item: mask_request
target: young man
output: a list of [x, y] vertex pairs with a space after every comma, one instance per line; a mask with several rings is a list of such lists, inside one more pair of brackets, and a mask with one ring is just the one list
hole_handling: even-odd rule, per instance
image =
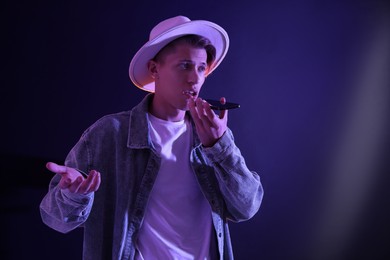
[[[141, 103], [129, 111], [103, 117], [84, 132], [81, 138], [68, 155], [64, 166], [49, 162], [46, 167], [56, 174], [51, 181], [48, 193], [40, 204], [42, 220], [49, 226], [61, 232], [68, 232], [80, 226], [84, 227], [84, 259], [232, 259], [233, 255], [228, 227], [228, 220], [237, 222], [249, 219], [259, 210], [263, 192], [258, 174], [249, 170], [239, 150], [234, 143], [232, 133], [227, 126], [227, 110], [219, 115], [215, 114], [207, 103], [198, 96], [205, 79], [219, 64], [226, 54], [229, 42], [226, 32], [216, 24], [206, 21], [191, 21], [186, 17], [178, 16], [163, 21], [152, 29], [149, 40], [136, 54], [130, 64], [129, 73], [131, 79], [137, 87], [150, 92]], [[84, 177], [80, 170], [89, 171]]]

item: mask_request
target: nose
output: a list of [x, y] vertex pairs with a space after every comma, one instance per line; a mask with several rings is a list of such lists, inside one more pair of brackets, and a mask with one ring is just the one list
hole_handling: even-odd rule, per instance
[[193, 71], [192, 69], [188, 75], [188, 83], [190, 83], [192, 85], [198, 84], [199, 83], [201, 78], [201, 74], [195, 69], [193, 69]]

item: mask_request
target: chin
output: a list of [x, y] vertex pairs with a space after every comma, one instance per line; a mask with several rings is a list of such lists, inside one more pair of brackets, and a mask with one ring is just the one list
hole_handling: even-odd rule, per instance
[[184, 111], [184, 112], [189, 111], [189, 106], [188, 105], [182, 108], [179, 108], [179, 110]]
[[179, 106], [178, 105], [178, 109], [184, 111], [188, 111], [189, 110], [189, 106], [188, 102], [185, 102], [185, 103]]

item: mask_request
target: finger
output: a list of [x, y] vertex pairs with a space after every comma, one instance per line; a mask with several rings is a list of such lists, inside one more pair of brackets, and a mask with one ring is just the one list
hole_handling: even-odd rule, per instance
[[89, 189], [92, 183], [93, 179], [93, 174], [94, 176], [93, 172], [90, 172], [88, 176], [80, 186], [78, 190], [79, 193], [83, 194], [88, 193], [88, 189]]
[[77, 177], [75, 181], [69, 185], [68, 190], [69, 188], [69, 191], [73, 193], [77, 193], [84, 180], [85, 179], [81, 176]]
[[69, 188], [72, 183], [71, 179], [66, 177], [62, 177], [58, 185], [59, 188], [61, 189], [65, 189]]
[[206, 110], [205, 112], [205, 108], [209, 108], [210, 106], [207, 101], [204, 100], [200, 98], [199, 97], [196, 104], [197, 106], [200, 117], [201, 116], [207, 115]]
[[197, 116], [196, 115], [196, 107], [195, 102], [192, 98], [189, 102], [189, 109], [190, 113], [192, 116], [193, 117]]
[[219, 114], [219, 118], [223, 120], [227, 120], [228, 110], [221, 110]]
[[89, 192], [92, 192], [97, 191], [100, 186], [101, 180], [101, 175], [100, 173], [96, 171], [96, 174], [93, 179], [92, 185], [90, 187]]
[[88, 181], [85, 186], [80, 188], [79, 192], [85, 194], [86, 194], [97, 191], [100, 185], [101, 180], [100, 177], [100, 173], [96, 171], [91, 171], [90, 174], [91, 178]]
[[211, 109], [210, 105], [205, 100], [201, 100], [197, 102], [198, 113], [200, 120], [200, 127], [202, 127], [204, 129], [212, 127], [215, 125], [214, 118], [215, 118], [215, 114]]
[[[221, 110], [221, 112], [219, 114], [219, 118], [225, 120], [227, 120], [228, 110], [224, 109], [226, 110]], [[227, 101], [225, 97], [221, 97], [220, 99], [220, 103], [223, 104], [225, 104]]]
[[210, 105], [204, 100], [200, 98], [199, 97], [196, 101], [196, 107], [199, 118], [202, 120], [206, 119], [208, 116], [207, 109], [210, 109]]
[[59, 165], [53, 162], [48, 162], [46, 165], [46, 167], [49, 171], [60, 174], [64, 174], [67, 173], [67, 167], [65, 166]]
[[94, 170], [92, 170], [88, 175], [87, 179], [85, 179], [85, 180], [79, 188], [78, 192], [81, 193], [86, 194], [84, 193], [89, 193], [92, 186], [97, 175], [97, 172]]
[[199, 115], [199, 108], [197, 104], [199, 99], [199, 97], [196, 101], [192, 100], [191, 101], [189, 105], [191, 115], [193, 119], [196, 126], [198, 127], [202, 125], [201, 119]]
[[205, 116], [206, 114], [207, 120], [205, 117], [205, 122], [203, 123], [207, 123], [209, 127], [210, 126], [214, 126], [218, 124], [215, 119], [217, 115], [216, 114], [211, 108], [209, 104], [206, 102], [203, 107], [203, 108], [205, 112]]
[[218, 123], [216, 119], [217, 118], [219, 118], [217, 113], [215, 113], [211, 106], [207, 101], [203, 100], [200, 104], [196, 105], [200, 107], [201, 111], [200, 113], [201, 115], [202, 122], [205, 126], [210, 127], [214, 127], [219, 124]]

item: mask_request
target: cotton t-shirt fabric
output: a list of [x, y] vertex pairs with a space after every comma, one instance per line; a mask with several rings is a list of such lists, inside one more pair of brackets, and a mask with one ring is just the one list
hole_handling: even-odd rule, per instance
[[201, 191], [196, 178], [190, 165], [190, 155], [192, 135], [191, 125], [188, 119], [177, 122], [164, 121], [149, 114], [151, 139], [154, 147], [161, 158], [161, 166], [150, 196], [138, 239], [137, 247], [138, 251], [137, 259], [210, 259], [210, 249], [212, 233], [212, 227], [211, 208]]

